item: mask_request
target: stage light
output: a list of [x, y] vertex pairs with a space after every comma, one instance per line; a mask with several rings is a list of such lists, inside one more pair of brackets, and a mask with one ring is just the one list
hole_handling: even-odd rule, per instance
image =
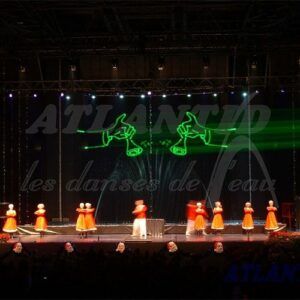
[[256, 90], [255, 93], [258, 94], [259, 94], [259, 90]]
[[242, 95], [244, 97], [248, 96], [247, 95], [247, 92], [243, 92]]
[[124, 95], [122, 94], [120, 94], [119, 97], [120, 99], [124, 99]]
[[26, 67], [21, 65], [19, 68], [19, 70], [21, 73], [25, 73], [26, 71]]
[[163, 94], [162, 97], [165, 98], [167, 97], [166, 94]]
[[210, 64], [210, 60], [209, 56], [205, 55], [205, 57], [204, 55], [202, 59], [203, 61], [203, 67], [206, 71], [208, 69]]
[[112, 59], [112, 69], [117, 70], [119, 65], [118, 59], [117, 58], [113, 58], [115, 59]]
[[11, 93], [9, 93], [8, 97], [11, 98], [13, 98], [13, 94]]
[[230, 94], [233, 95], [236, 93], [233, 91], [231, 91]]
[[150, 92], [149, 90], [147, 93], [148, 96], [151, 96], [152, 94], [151, 90]]
[[73, 64], [69, 66], [71, 72], [76, 72], [77, 68], [75, 64], [74, 66]]
[[91, 95], [91, 97], [93, 100], [96, 99], [96, 95]]
[[144, 96], [146, 95], [142, 94], [141, 93], [140, 98], [144, 99], [146, 97]]
[[219, 95], [217, 93], [213, 93], [213, 97], [217, 98], [216, 97]]
[[162, 57], [161, 56], [158, 60], [158, 70], [160, 71], [164, 70], [165, 66], [165, 59]]
[[189, 92], [187, 95], [188, 98], [191, 98], [191, 94]]
[[37, 94], [35, 92], [33, 95], [34, 98], [37, 98]]
[[285, 90], [283, 89], [280, 90], [281, 93], [285, 93]]
[[62, 91], [60, 94], [60, 97], [64, 97], [64, 93]]
[[66, 95], [65, 99], [66, 97], [66, 100], [70, 100], [71, 98], [71, 96], [70, 95]]
[[250, 65], [252, 70], [256, 70], [257, 68], [257, 60], [255, 56], [254, 56], [251, 61], [251, 64]]

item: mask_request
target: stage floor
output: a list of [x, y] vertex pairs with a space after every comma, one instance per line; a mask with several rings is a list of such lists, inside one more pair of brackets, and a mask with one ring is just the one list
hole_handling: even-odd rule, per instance
[[269, 236], [266, 234], [251, 234], [248, 236], [245, 234], [221, 234], [195, 235], [187, 236], [184, 234], [166, 234], [160, 237], [153, 237], [149, 236], [146, 238], [133, 237], [129, 234], [105, 234], [101, 235], [91, 234], [86, 238], [82, 239], [77, 235], [47, 235], [42, 238], [36, 235], [20, 235], [8, 241], [10, 243], [14, 243], [18, 241], [25, 243], [63, 243], [69, 241], [75, 243], [116, 243], [120, 241], [128, 243], [165, 243], [171, 240], [182, 243], [212, 243], [216, 241], [227, 242], [263, 242], [268, 240]]

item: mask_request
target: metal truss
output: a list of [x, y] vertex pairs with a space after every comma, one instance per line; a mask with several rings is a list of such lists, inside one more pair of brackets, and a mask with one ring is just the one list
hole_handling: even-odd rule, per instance
[[40, 1], [29, 0], [25, 1], [3, 0], [0, 4], [0, 49], [2, 57], [27, 57], [35, 53], [39, 53], [47, 55], [64, 56], [98, 53], [112, 55], [112, 51], [120, 54], [153, 52], [158, 51], [179, 52], [199, 50], [205, 51], [228, 50], [236, 48], [246, 51], [268, 50], [282, 48], [300, 48], [300, 3], [296, 1], [204, 1], [191, 0], [187, 1], [166, 0], [162, 1], [148, 0], [133, 1], [127, 0], [103, 1], [97, 0], [75, 1], [77, 0], [63, 1], [54, 0]]
[[138, 94], [150, 90], [154, 93], [168, 93], [177, 94], [191, 92], [219, 92], [250, 88], [266, 88], [266, 84], [274, 89], [300, 89], [300, 75], [296, 76], [271, 76], [235, 77], [181, 78], [157, 79], [130, 79], [108, 80], [63, 80], [41, 81], [0, 81], [0, 83], [6, 91], [58, 91], [81, 92], [91, 92], [110, 95], [120, 92], [128, 94]]

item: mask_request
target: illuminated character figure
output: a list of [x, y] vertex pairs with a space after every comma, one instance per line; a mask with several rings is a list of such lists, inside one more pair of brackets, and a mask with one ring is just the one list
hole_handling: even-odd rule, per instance
[[17, 232], [17, 226], [16, 215], [16, 211], [14, 210], [14, 206], [13, 204], [9, 204], [8, 207], [9, 208], [6, 212], [6, 219], [5, 223], [3, 227], [3, 231], [10, 234], [11, 239], [12, 238], [14, 237], [14, 233]]
[[228, 146], [224, 144], [212, 144], [212, 135], [219, 134], [224, 135], [236, 130], [236, 128], [224, 129], [215, 129], [209, 128], [204, 126], [199, 123], [197, 118], [194, 114], [190, 112], [186, 112], [187, 120], [178, 125], [177, 130], [179, 137], [178, 141], [170, 147], [170, 151], [175, 155], [183, 156], [187, 154], [187, 139], [195, 139], [197, 138], [202, 140], [206, 146], [211, 146], [222, 147], [227, 148]]
[[202, 206], [202, 204], [201, 202], [197, 202], [196, 215], [195, 223], [194, 228], [197, 232], [203, 231], [202, 232], [205, 236], [206, 234], [205, 230], [206, 226], [206, 220], [208, 217], [208, 215], [206, 211]]
[[45, 216], [46, 212], [44, 204], [41, 203], [37, 205], [37, 207], [38, 209], [33, 213], [37, 216], [34, 228], [36, 231], [40, 232], [40, 237], [43, 237], [45, 232], [47, 229], [47, 221]]
[[87, 237], [87, 232], [91, 231], [95, 231], [97, 230], [96, 225], [95, 219], [94, 217], [94, 213], [95, 209], [93, 208], [92, 207], [91, 203], [85, 203], [85, 219], [86, 231], [86, 235]]
[[274, 207], [274, 203], [271, 199], [268, 203], [269, 203], [269, 207], [268, 205], [267, 210], [268, 211], [266, 219], [265, 228], [267, 230], [275, 230], [279, 228], [276, 217], [275, 212], [278, 210], [276, 209], [278, 208]]
[[211, 226], [211, 230], [212, 229], [216, 231], [220, 231], [224, 229], [224, 223], [222, 215], [223, 211], [222, 205], [220, 201], [216, 201], [218, 202], [215, 202], [215, 206], [213, 210], [213, 214], [214, 214]]
[[138, 145], [133, 139], [136, 133], [135, 127], [130, 124], [125, 122], [126, 114], [124, 113], [118, 117], [113, 125], [109, 128], [101, 130], [77, 130], [78, 133], [99, 134], [101, 140], [99, 145], [95, 146], [84, 146], [84, 150], [108, 147], [113, 140], [118, 140], [118, 141], [122, 140], [126, 142], [126, 152], [127, 156], [132, 157], [138, 156], [143, 152], [143, 148]]
[[250, 230], [254, 229], [254, 224], [253, 220], [252, 215], [254, 211], [252, 207], [250, 202], [246, 202], [245, 204], [244, 211], [244, 217], [242, 223], [242, 228], [247, 231]]
[[197, 209], [196, 201], [192, 200], [190, 201], [189, 201], [186, 207], [187, 223], [186, 232], [186, 236], [187, 236], [191, 235], [194, 231], [196, 215], [196, 207]]
[[85, 233], [86, 233], [87, 228], [85, 219], [85, 215], [86, 211], [84, 207], [85, 207], [84, 203], [80, 203], [78, 208], [75, 210], [79, 213], [78, 214], [76, 225], [76, 231], [80, 232], [80, 238], [83, 238]]
[[137, 236], [146, 238], [147, 237], [146, 222], [146, 216], [147, 206], [145, 205], [143, 200], [139, 200], [135, 201], [135, 208], [132, 212], [132, 213], [135, 217], [133, 224], [133, 230], [132, 235], [133, 237]]

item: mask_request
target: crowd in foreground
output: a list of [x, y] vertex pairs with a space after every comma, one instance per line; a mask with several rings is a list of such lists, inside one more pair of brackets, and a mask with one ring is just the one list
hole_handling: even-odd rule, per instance
[[3, 254], [0, 260], [0, 279], [3, 298], [53, 298], [57, 299], [66, 298], [127, 298], [135, 299], [148, 298], [177, 298], [185, 299], [189, 298], [220, 299], [228, 298], [239, 299], [278, 298], [300, 298], [296, 293], [300, 282], [300, 243], [296, 241], [267, 243], [260, 245], [254, 245], [246, 242], [244, 246], [228, 245], [217, 242], [212, 245], [210, 249], [202, 251], [199, 246], [199, 251], [187, 252], [182, 250], [177, 242], [169, 241], [160, 251], [142, 251], [138, 248], [132, 250], [122, 241], [108, 252], [91, 246], [78, 252], [75, 245], [69, 242], [64, 244], [60, 251], [51, 253], [43, 253], [37, 246], [35, 251], [28, 251], [25, 246], [20, 243], [16, 243], [11, 250]]

